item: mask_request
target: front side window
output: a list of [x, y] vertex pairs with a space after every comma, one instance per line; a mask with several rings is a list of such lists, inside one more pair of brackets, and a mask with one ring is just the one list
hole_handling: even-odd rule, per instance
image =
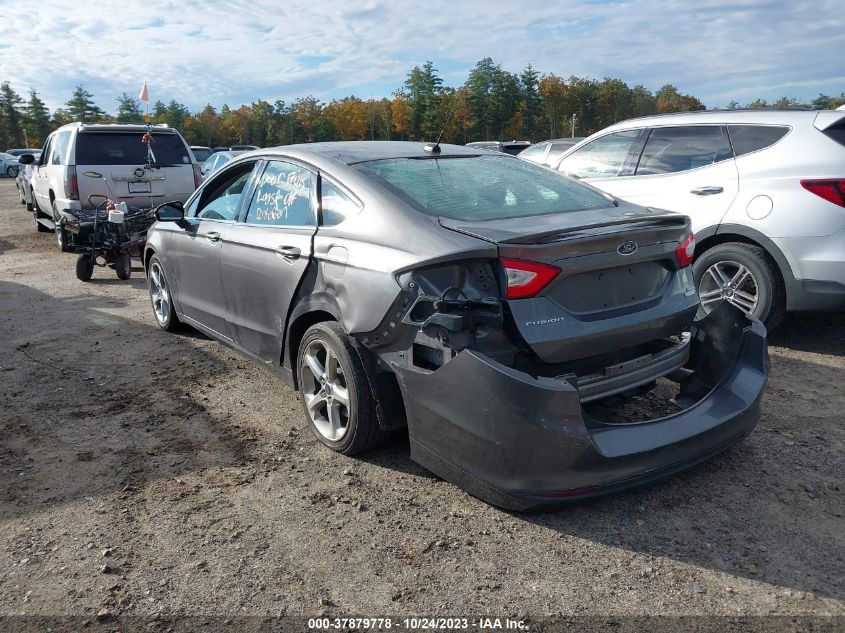
[[261, 175], [247, 213], [246, 223], [275, 226], [316, 226], [316, 215], [311, 195], [312, 185], [312, 173], [303, 167], [280, 161], [270, 161]]
[[606, 135], [596, 139], [582, 147], [565, 158], [558, 167], [558, 171], [584, 178], [592, 178], [611, 177], [623, 175], [623, 168], [627, 155], [640, 133], [640, 130], [627, 130]]
[[614, 203], [594, 190], [536, 164], [503, 155], [486, 155], [419, 159], [407, 158], [371, 161], [357, 164], [355, 167], [407, 201], [417, 209], [427, 214], [461, 220], [495, 220], [609, 207]]
[[360, 212], [362, 205], [354, 200], [341, 189], [322, 177], [320, 189], [322, 221], [322, 226], [333, 226]]
[[678, 126], [680, 127], [658, 128], [652, 129], [644, 148], [636, 171], [636, 175], [651, 175], [680, 172], [694, 169], [732, 158], [732, 152], [725, 128], [721, 126]]
[[234, 167], [207, 184], [198, 198], [199, 202], [195, 207], [192, 203], [188, 211], [189, 216], [205, 219], [232, 221], [237, 217], [243, 193], [250, 179], [255, 162], [249, 162]]

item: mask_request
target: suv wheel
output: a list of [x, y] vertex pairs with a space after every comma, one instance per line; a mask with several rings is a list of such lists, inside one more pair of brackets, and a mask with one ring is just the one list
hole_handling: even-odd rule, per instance
[[302, 404], [311, 429], [319, 441], [334, 451], [347, 455], [359, 454], [374, 448], [386, 438], [387, 433], [380, 428], [376, 412], [376, 404], [360, 356], [339, 324], [332, 322], [322, 322], [314, 325], [307, 330], [300, 344], [297, 359], [297, 377]]
[[731, 242], [718, 245], [705, 251], [693, 264], [694, 277], [701, 301], [698, 318], [709, 314], [721, 301], [728, 301], [748, 314], [762, 320], [769, 330], [773, 330], [785, 317], [785, 292], [782, 279], [775, 263], [762, 247], [743, 243]]

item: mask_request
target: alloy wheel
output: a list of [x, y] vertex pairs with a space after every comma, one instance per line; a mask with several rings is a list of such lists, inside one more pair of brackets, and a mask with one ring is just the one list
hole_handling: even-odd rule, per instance
[[724, 300], [738, 307], [749, 316], [753, 313], [759, 303], [759, 291], [757, 281], [753, 274], [746, 266], [734, 261], [718, 261], [706, 270], [699, 283], [699, 295], [702, 308], [707, 315]]
[[157, 321], [162, 325], [166, 325], [170, 316], [171, 307], [168, 287], [163, 272], [159, 263], [156, 260], [152, 265], [150, 271], [150, 292], [152, 304]]
[[338, 442], [345, 436], [349, 428], [350, 406], [350, 397], [344, 372], [337, 356], [328, 344], [322, 340], [316, 339], [309, 343], [301, 358], [302, 392], [308, 414], [317, 431], [325, 438], [333, 442]]

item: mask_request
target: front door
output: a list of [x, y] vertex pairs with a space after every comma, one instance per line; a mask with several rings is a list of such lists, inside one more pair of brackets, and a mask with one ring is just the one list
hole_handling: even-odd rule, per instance
[[243, 203], [242, 199], [256, 162], [240, 163], [219, 174], [205, 185], [201, 192], [188, 206], [184, 223], [173, 228], [168, 251], [174, 281], [176, 300], [183, 315], [192, 321], [206, 327], [222, 337], [232, 341], [233, 337], [226, 319], [227, 307], [221, 278], [220, 257], [223, 244], [227, 240]]
[[316, 228], [315, 175], [307, 167], [271, 159], [259, 176], [243, 221], [231, 226], [222, 247], [221, 268], [224, 288], [229, 308], [228, 318], [238, 346], [248, 353], [268, 364], [279, 362], [290, 304], [311, 259], [313, 238]]

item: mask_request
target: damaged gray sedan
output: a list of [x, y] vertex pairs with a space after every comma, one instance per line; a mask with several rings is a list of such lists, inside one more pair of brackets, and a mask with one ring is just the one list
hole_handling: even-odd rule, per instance
[[749, 433], [756, 423], [769, 367], [764, 326], [727, 303], [695, 322], [698, 301], [690, 266], [696, 248], [687, 218], [629, 204], [531, 163], [470, 148], [394, 142], [344, 142], [263, 149], [239, 157], [205, 182], [188, 202], [161, 205], [143, 257], [156, 321], [167, 331], [186, 323], [256, 360], [299, 391], [307, 420], [316, 437], [331, 449], [349, 456], [373, 449], [394, 429], [407, 426], [412, 460], [490, 503], [513, 510], [537, 509], [643, 484], [677, 472], [723, 451]]

